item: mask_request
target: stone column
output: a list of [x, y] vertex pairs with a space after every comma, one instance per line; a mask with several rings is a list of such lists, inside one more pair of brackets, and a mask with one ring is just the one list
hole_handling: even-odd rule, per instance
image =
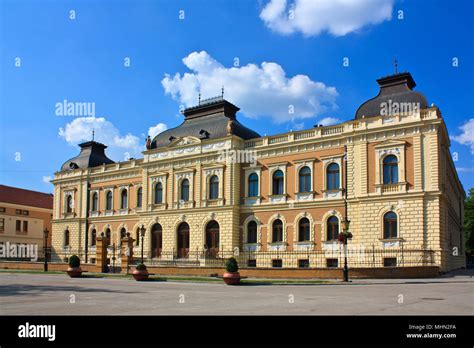
[[129, 232], [127, 232], [127, 235], [121, 241], [122, 254], [121, 261], [121, 273], [125, 273], [128, 274], [128, 267], [132, 262], [133, 264], [133, 243], [135, 240], [131, 237]]
[[96, 238], [96, 271], [99, 272], [105, 272], [105, 270], [107, 259], [107, 239], [105, 236], [103, 231], [100, 236]]

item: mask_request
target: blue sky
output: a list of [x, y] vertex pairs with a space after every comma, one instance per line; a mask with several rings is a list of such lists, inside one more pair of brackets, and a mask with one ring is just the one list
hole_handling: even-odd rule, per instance
[[[472, 99], [474, 93], [472, 1], [417, 0], [407, 1], [359, 1], [351, 9], [337, 8], [335, 2], [322, 14], [311, 6], [289, 2], [283, 12], [279, 13], [278, 2], [260, 1], [167, 1], [121, 0], [44, 1], [0, 0], [0, 183], [47, 192], [52, 192], [52, 185], [46, 182], [65, 161], [78, 153], [77, 143], [90, 138], [90, 129], [96, 129], [96, 139], [109, 145], [108, 154], [115, 160], [124, 160], [127, 156], [138, 157], [146, 136], [151, 133], [178, 125], [182, 120], [178, 107], [197, 102], [197, 90], [201, 90], [204, 98], [220, 94], [220, 85], [225, 84], [226, 97], [241, 107], [239, 120], [262, 134], [275, 134], [294, 129], [309, 128], [316, 124], [350, 120], [360, 104], [378, 93], [376, 78], [393, 73], [393, 58], [397, 58], [400, 71], [411, 71], [419, 90], [432, 102], [440, 107], [453, 140], [451, 150], [457, 153], [456, 165], [466, 191], [474, 185], [474, 110]], [[86, 115], [62, 116], [56, 114], [56, 104], [62, 101], [95, 103], [95, 119]], [[298, 20], [288, 19], [286, 15], [292, 8]], [[295, 107], [295, 114], [288, 115], [289, 104]], [[344, 57], [349, 59], [349, 66], [343, 66]], [[453, 57], [458, 59], [458, 66], [453, 66]]]

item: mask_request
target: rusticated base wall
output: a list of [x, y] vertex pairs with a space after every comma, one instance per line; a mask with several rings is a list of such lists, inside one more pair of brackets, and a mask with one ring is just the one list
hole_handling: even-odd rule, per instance
[[[241, 276], [253, 278], [286, 279], [342, 279], [342, 269], [336, 268], [332, 269], [328, 268], [286, 269], [264, 268], [244, 268], [239, 270]], [[420, 266], [418, 267], [391, 267], [369, 268], [351, 268], [349, 271], [350, 278], [364, 279], [368, 279], [372, 278], [377, 279], [426, 278], [437, 277], [440, 273], [440, 268], [436, 266]], [[151, 274], [166, 276], [222, 276], [225, 270], [223, 267], [159, 267], [147, 266], [148, 270]], [[0, 269], [29, 270], [43, 270], [43, 263], [37, 262], [9, 262], [0, 262]], [[65, 271], [69, 265], [62, 263], [50, 263], [47, 268], [51, 271]], [[99, 272], [95, 264], [81, 264], [82, 269], [89, 272]]]

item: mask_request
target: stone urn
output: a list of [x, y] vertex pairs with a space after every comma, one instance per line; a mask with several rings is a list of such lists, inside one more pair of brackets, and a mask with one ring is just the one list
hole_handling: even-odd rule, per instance
[[66, 271], [68, 275], [72, 278], [76, 278], [81, 277], [82, 273], [82, 271], [81, 267], [68, 267], [67, 271]]
[[239, 272], [225, 272], [223, 275], [223, 279], [226, 284], [229, 285], [236, 285], [240, 284], [241, 277]]
[[144, 281], [148, 279], [149, 275], [145, 265], [144, 264], [140, 264], [136, 266], [135, 270], [133, 270], [132, 274], [133, 278], [137, 281]]

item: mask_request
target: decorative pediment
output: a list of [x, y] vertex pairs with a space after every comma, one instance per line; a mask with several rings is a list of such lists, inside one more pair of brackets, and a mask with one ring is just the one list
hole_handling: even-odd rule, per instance
[[202, 141], [198, 138], [193, 136], [185, 136], [174, 140], [167, 146], [170, 147], [178, 147], [183, 146], [196, 144], [200, 144], [201, 142]]

